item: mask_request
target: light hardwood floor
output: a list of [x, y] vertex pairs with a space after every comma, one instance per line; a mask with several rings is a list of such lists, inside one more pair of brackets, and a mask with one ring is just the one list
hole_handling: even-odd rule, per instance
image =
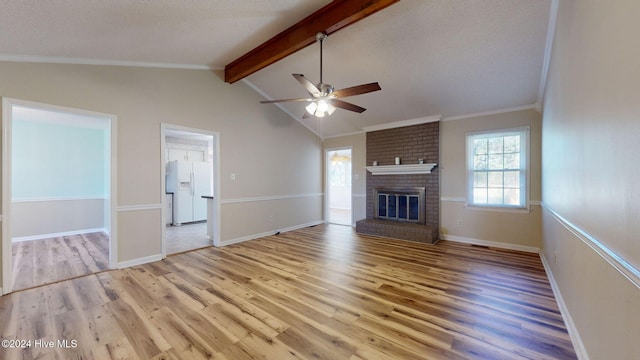
[[109, 268], [109, 238], [107, 234], [100, 232], [67, 236], [12, 243], [13, 279], [13, 289], [18, 290], [55, 282], [106, 270]]
[[208, 248], [171, 256], [162, 261], [126, 269], [105, 272], [3, 296], [0, 300], [1, 338], [48, 341], [77, 340], [77, 347], [48, 349], [32, 346], [24, 350], [0, 349], [0, 358], [164, 359], [193, 359], [210, 358], [226, 360], [261, 359], [351, 359], [576, 359], [575, 354], [550, 286], [538, 255], [466, 245], [444, 241], [432, 246], [423, 244], [358, 235], [348, 226], [323, 225], [280, 234], [221, 248]]

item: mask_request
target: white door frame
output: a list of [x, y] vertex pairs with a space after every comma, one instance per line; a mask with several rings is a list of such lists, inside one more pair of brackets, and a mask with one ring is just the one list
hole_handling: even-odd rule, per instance
[[84, 116], [106, 119], [109, 124], [109, 135], [110, 139], [108, 143], [109, 161], [109, 170], [110, 192], [106, 200], [108, 210], [106, 214], [107, 223], [105, 227], [109, 234], [109, 267], [113, 269], [117, 268], [117, 215], [116, 211], [117, 191], [117, 119], [116, 115], [29, 101], [3, 97], [2, 102], [2, 205], [2, 214], [0, 218], [2, 225], [2, 295], [12, 292], [13, 288], [11, 218], [12, 185], [11, 180], [12, 140], [12, 128], [13, 106], [16, 105], [41, 109], [49, 111], [69, 113]]
[[161, 191], [162, 207], [161, 211], [162, 247], [162, 258], [166, 258], [167, 254], [166, 247], [166, 227], [165, 223], [167, 207], [165, 190], [166, 188], [166, 140], [166, 130], [175, 130], [211, 136], [213, 140], [213, 162], [212, 166], [213, 192], [213, 207], [214, 211], [213, 218], [213, 224], [206, 223], [208, 228], [212, 226], [213, 232], [213, 246], [217, 247], [221, 246], [220, 241], [220, 174], [219, 168], [220, 164], [220, 136], [218, 132], [181, 126], [164, 123], [161, 123]]
[[[353, 159], [353, 146], [345, 146], [343, 147], [325, 148], [324, 160], [325, 164], [325, 195], [324, 218], [326, 219], [325, 223], [329, 223], [330, 201], [330, 172], [329, 165], [330, 167], [329, 154], [330, 152], [344, 150], [350, 150]], [[350, 181], [351, 191], [350, 190], [351, 195], [351, 222], [350, 226], [353, 226], [354, 213], [353, 204], [353, 161], [352, 161]]]

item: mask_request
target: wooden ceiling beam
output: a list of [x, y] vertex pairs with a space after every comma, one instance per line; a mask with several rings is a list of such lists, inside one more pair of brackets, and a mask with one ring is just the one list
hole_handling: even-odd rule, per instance
[[244, 55], [225, 66], [225, 82], [233, 83], [298, 51], [316, 42], [316, 33], [321, 32], [329, 35], [395, 3], [400, 0], [335, 0], [267, 41]]

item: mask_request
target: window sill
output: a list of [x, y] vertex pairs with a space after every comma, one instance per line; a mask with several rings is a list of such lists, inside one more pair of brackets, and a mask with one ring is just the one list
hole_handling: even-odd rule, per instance
[[528, 214], [532, 212], [531, 208], [506, 207], [488, 206], [481, 206], [475, 205], [465, 204], [465, 208], [472, 210], [495, 212], [517, 213], [522, 214]]

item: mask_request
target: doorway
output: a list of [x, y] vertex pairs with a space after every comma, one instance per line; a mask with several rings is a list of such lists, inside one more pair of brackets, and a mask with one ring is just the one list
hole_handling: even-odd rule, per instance
[[107, 270], [116, 267], [115, 213], [112, 201], [115, 197], [115, 116], [107, 114], [7, 98], [3, 98], [3, 126], [2, 225], [3, 293], [19, 290]]
[[329, 223], [352, 226], [352, 148], [337, 148], [335, 149], [327, 149], [325, 153], [325, 159], [327, 179], [327, 218]]
[[214, 132], [166, 124], [162, 124], [162, 151], [163, 171], [162, 175], [163, 201], [163, 256], [189, 251], [213, 245], [219, 246], [219, 200], [217, 196], [219, 187], [217, 179], [219, 159], [219, 147], [218, 134]]

